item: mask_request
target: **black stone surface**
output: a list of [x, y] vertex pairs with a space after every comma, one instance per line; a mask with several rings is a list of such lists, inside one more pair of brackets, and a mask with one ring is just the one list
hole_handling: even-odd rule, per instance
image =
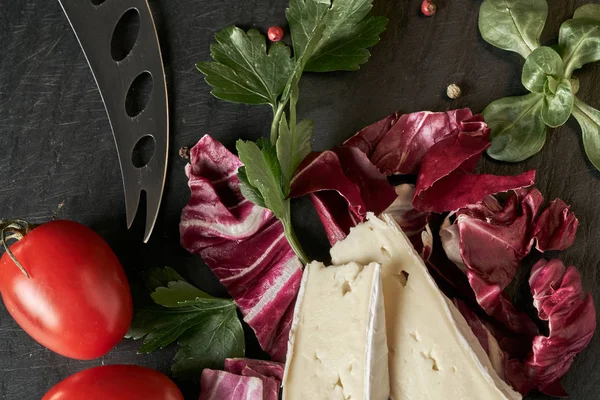
[[[189, 196], [183, 162], [178, 156], [179, 147], [193, 145], [205, 132], [213, 135], [231, 148], [237, 138], [253, 139], [267, 134], [271, 116], [268, 108], [228, 104], [212, 97], [194, 63], [209, 58], [209, 45], [216, 30], [231, 24], [265, 30], [271, 25], [285, 23], [286, 0], [150, 0], [163, 51], [170, 99], [171, 133], [170, 167], [162, 209], [150, 244], [142, 244], [143, 218], [139, 218], [131, 231], [126, 230], [123, 193], [117, 155], [104, 107], [92, 76], [75, 37], [56, 0], [0, 0], [0, 217], [23, 217], [37, 223], [50, 219], [60, 205], [59, 217], [81, 221], [98, 231], [115, 249], [135, 286], [143, 269], [168, 265], [177, 268], [185, 277], [214, 294], [226, 294], [198, 257], [193, 257], [179, 246], [178, 222], [180, 213]], [[371, 61], [358, 72], [308, 75], [302, 80], [299, 115], [316, 122], [314, 146], [318, 151], [340, 143], [363, 126], [395, 111], [410, 112], [426, 109], [438, 111], [468, 106], [478, 113], [493, 99], [525, 93], [519, 81], [522, 61], [518, 55], [493, 48], [480, 38], [477, 27], [479, 0], [438, 0], [439, 12], [430, 19], [419, 14], [420, 0], [376, 0], [375, 12], [390, 19], [381, 43], [374, 48]], [[480, 163], [480, 171], [511, 175], [534, 168], [538, 171], [537, 186], [548, 200], [559, 197], [571, 205], [581, 222], [575, 245], [560, 256], [580, 268], [586, 289], [593, 292], [597, 307], [600, 303], [600, 228], [600, 176], [584, 156], [578, 125], [572, 120], [564, 127], [554, 130], [541, 153], [524, 162], [512, 165], [498, 163], [486, 158]], [[101, 364], [134, 363], [169, 373], [174, 347], [145, 357], [135, 353], [140, 343], [126, 340], [100, 360], [84, 362], [67, 359], [42, 347], [23, 332], [0, 305], [0, 399], [39, 399], [53, 384], [80, 370]], [[600, 398], [600, 340], [597, 334], [586, 351], [579, 356], [563, 381], [572, 399], [589, 400]], [[325, 257], [328, 243], [307, 201], [295, 202], [298, 231], [311, 257]], [[542, 40], [554, 43], [561, 22], [570, 17], [581, 0], [549, 0], [550, 14]], [[577, 73], [581, 81], [580, 97], [593, 106], [600, 107], [600, 64], [585, 67]], [[452, 101], [443, 94], [449, 83], [457, 83], [463, 88], [464, 96]], [[188, 399], [197, 399], [198, 385], [181, 383]], [[255, 340], [248, 335], [248, 356], [260, 356]], [[531, 395], [530, 399], [544, 399], [541, 395]]]

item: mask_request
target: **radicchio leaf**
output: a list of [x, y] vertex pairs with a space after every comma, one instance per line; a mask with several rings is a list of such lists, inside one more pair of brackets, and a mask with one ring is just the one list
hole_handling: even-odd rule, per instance
[[549, 330], [549, 336], [537, 336], [533, 342], [533, 352], [525, 362], [525, 370], [530, 380], [544, 391], [545, 386], [552, 387], [553, 383], [565, 374], [570, 367], [576, 354], [582, 351], [590, 343], [596, 327], [596, 315], [592, 298], [590, 293], [585, 294], [582, 287], [581, 276], [575, 267], [571, 266], [566, 268], [560, 260], [554, 259], [549, 261], [542, 259], [533, 267], [529, 283], [539, 318], [548, 322]]
[[504, 290], [514, 278], [520, 262], [531, 250], [531, 232], [543, 200], [540, 192], [536, 189], [526, 190], [522, 189], [511, 193], [503, 208], [495, 199], [486, 198], [486, 202], [456, 212], [456, 222], [451, 226], [446, 222], [440, 234], [443, 246], [451, 260], [457, 261], [456, 249], [459, 250], [461, 262], [456, 264], [465, 271], [478, 303], [488, 315], [492, 316], [513, 332], [522, 334], [530, 339], [537, 334], [537, 329], [527, 315], [517, 311], [510, 301], [504, 294]]
[[508, 380], [523, 394], [535, 389], [554, 396], [563, 396], [567, 394], [562, 387], [559, 380], [569, 369], [576, 355], [588, 345], [592, 338], [596, 328], [596, 315], [591, 294], [584, 294], [580, 274], [574, 266], [567, 267], [558, 259], [548, 260], [542, 259], [532, 269], [529, 283], [539, 318], [548, 322], [549, 336], [538, 335], [533, 339], [532, 350], [524, 363], [514, 360], [509, 360], [506, 371]]
[[199, 400], [224, 399], [249, 400], [254, 400], [263, 399], [263, 383], [258, 377], [242, 376], [227, 372], [208, 369], [204, 369], [201, 376], [200, 385], [201, 391]]
[[356, 147], [366, 153], [375, 166], [385, 175], [404, 174], [418, 174], [422, 158], [426, 151], [438, 141], [448, 136], [455, 136], [461, 129], [461, 122], [472, 117], [471, 111], [467, 108], [445, 112], [433, 112], [425, 111], [399, 116], [395, 113], [363, 129], [345, 142], [343, 146]]
[[253, 329], [262, 348], [269, 353], [274, 360], [285, 360], [287, 342], [296, 296], [299, 288], [303, 267], [285, 238], [282, 224], [268, 210], [253, 204], [242, 196], [236, 172], [241, 165], [240, 160], [217, 141], [206, 134], [190, 152], [190, 164], [185, 168], [191, 190], [191, 199], [183, 210], [180, 227], [182, 246], [192, 253], [200, 255], [232, 296], [249, 326]]
[[457, 225], [450, 222], [450, 220], [453, 215], [451, 214], [444, 220], [439, 233], [442, 246], [448, 259], [453, 263], [466, 275], [467, 271], [466, 267], [463, 262], [460, 252], [460, 234]]
[[412, 201], [415, 190], [415, 186], [411, 184], [402, 184], [395, 187], [395, 191], [397, 196], [393, 202], [384, 212], [388, 215], [392, 216], [408, 237], [420, 234], [425, 228], [427, 224], [427, 220], [431, 213], [416, 210], [413, 206]]
[[534, 300], [540, 319], [549, 321], [550, 333], [549, 337], [538, 335], [533, 339], [528, 354], [524, 362], [516, 358], [509, 359], [508, 354], [498, 342], [498, 338], [504, 342], [506, 338], [496, 331], [492, 331], [473, 311], [467, 304], [455, 298], [453, 302], [462, 314], [489, 357], [495, 370], [501, 378], [506, 380], [524, 396], [532, 390], [538, 390], [548, 395], [561, 397], [568, 396], [559, 380], [567, 372], [575, 356], [588, 345], [594, 333], [596, 325], [596, 316], [590, 293], [584, 296], [581, 286], [581, 277], [573, 266], [565, 271], [564, 265], [558, 260], [541, 260], [531, 271], [530, 285]]
[[578, 226], [578, 220], [570, 210], [570, 207], [565, 204], [562, 200], [556, 198], [547, 209], [543, 211], [538, 220], [533, 235], [536, 240], [536, 247], [539, 251], [543, 252], [551, 250], [565, 250], [573, 244]]
[[279, 390], [283, 378], [284, 368], [284, 364], [268, 361], [244, 358], [225, 359], [225, 371], [234, 374], [243, 376], [259, 378], [262, 382], [263, 386], [263, 397], [259, 400], [278, 400], [279, 396]]
[[237, 177], [237, 169], [243, 165], [237, 157], [232, 154], [218, 142], [206, 135], [190, 151], [190, 163], [186, 166], [186, 170], [192, 195], [188, 204], [184, 209], [180, 227], [185, 247], [192, 252], [197, 252], [209, 246], [235, 240], [242, 240], [252, 236], [261, 228], [264, 223], [272, 218], [272, 213], [267, 209], [256, 206], [244, 198], [239, 189], [239, 181]]
[[423, 260], [427, 261], [431, 255], [433, 248], [433, 237], [429, 225], [429, 221], [431, 217], [431, 213], [419, 211], [413, 208], [412, 200], [415, 190], [415, 186], [411, 184], [401, 184], [395, 187], [395, 191], [397, 196], [394, 201], [383, 213], [389, 215], [396, 221], [403, 231], [408, 237], [415, 248], [420, 254]]
[[514, 204], [518, 202], [520, 208], [518, 214], [514, 214], [514, 219], [506, 221], [504, 209], [499, 213], [502, 220], [500, 224], [492, 217], [482, 219], [472, 215], [469, 210], [458, 211], [456, 223], [460, 237], [460, 248], [462, 259], [467, 268], [490, 284], [496, 284], [500, 286], [502, 291], [513, 280], [520, 261], [531, 251], [531, 230], [535, 222], [543, 202], [543, 197], [536, 188], [528, 190], [522, 190], [511, 192], [510, 199], [507, 203], [508, 212], [512, 212]]
[[421, 233], [421, 239], [422, 247], [419, 253], [423, 261], [427, 262], [431, 256], [433, 251], [433, 235], [429, 224], [427, 224], [424, 229]]
[[385, 210], [394, 200], [396, 196], [394, 189], [369, 160], [364, 153], [354, 147], [340, 147], [320, 153], [312, 153], [303, 161], [291, 182], [290, 198], [309, 194], [324, 226], [331, 245], [342, 239], [349, 233], [350, 228], [365, 220], [368, 211], [378, 214]]
[[284, 369], [284, 364], [276, 362], [244, 358], [231, 358], [225, 360], [225, 371], [240, 375], [244, 369], [247, 367], [263, 375], [274, 379], [281, 383], [283, 379]]
[[[565, 249], [573, 242], [578, 224], [577, 220], [563, 201], [555, 200], [545, 210], [541, 211], [543, 200], [541, 193], [536, 189], [521, 189], [510, 193], [502, 202], [493, 196], [486, 197], [483, 202], [458, 210], [453, 224], [447, 219], [441, 229], [440, 236], [447, 256], [465, 271], [478, 303], [485, 312], [503, 325], [512, 337], [506, 336], [501, 331], [491, 330], [505, 353], [504, 373], [510, 384], [523, 394], [536, 389], [548, 394], [557, 396], [566, 394], [559, 381], [571, 365], [574, 356], [587, 346], [595, 329], [595, 313], [590, 294], [584, 297], [579, 274], [573, 266], [566, 269], [559, 260], [541, 261], [534, 266], [530, 280], [531, 289], [540, 319], [549, 321], [550, 335], [546, 337], [539, 334], [533, 322], [525, 314], [518, 312], [504, 292], [507, 285], [513, 280], [520, 262], [532, 249], [535, 243], [539, 251]], [[465, 309], [459, 307], [485, 349], [488, 339], [481, 333], [483, 324], [479, 325]], [[531, 347], [523, 353], [523, 343], [530, 343]], [[522, 339], [515, 340], [515, 333]]]
[[244, 367], [241, 373], [242, 376], [256, 377], [262, 380], [263, 386], [263, 396], [262, 400], [279, 400], [279, 389], [281, 384], [274, 379], [266, 376], [248, 367]]
[[502, 290], [501, 285], [488, 283], [480, 276], [473, 272], [469, 271], [468, 276], [469, 283], [476, 295], [477, 301], [482, 308], [492, 317], [502, 323], [504, 327], [516, 333], [523, 335], [524, 340], [529, 340], [538, 333], [536, 326], [526, 313], [518, 311], [510, 300]]
[[504, 294], [504, 290], [514, 278], [520, 262], [531, 250], [535, 241], [539, 250], [564, 249], [573, 242], [578, 222], [567, 206], [561, 200], [556, 200], [540, 214], [543, 198], [537, 188], [514, 190], [508, 194], [508, 198], [502, 204], [493, 196], [486, 197], [483, 202], [460, 209], [456, 214], [456, 222], [450, 225], [448, 218], [441, 229], [440, 237], [448, 258], [455, 262], [466, 274], [480, 306], [491, 316], [497, 319], [513, 332], [532, 338], [538, 332], [533, 323], [524, 313], [518, 312]]
[[535, 177], [535, 171], [530, 171], [515, 177], [473, 174], [472, 171], [485, 149], [489, 147], [489, 138], [490, 130], [479, 115], [462, 122], [459, 131], [440, 140], [428, 149], [423, 158], [417, 182], [413, 203], [416, 209], [423, 211], [437, 212], [454, 211], [469, 205], [479, 203], [488, 195], [532, 185]]
[[393, 114], [365, 128], [345, 142], [345, 146], [357, 148], [364, 152], [380, 171], [386, 175], [401, 174], [418, 174], [418, 178], [413, 203], [415, 209], [428, 212], [439, 212], [452, 211], [479, 202], [488, 195], [528, 186], [534, 182], [535, 171], [530, 171], [516, 177], [472, 174], [473, 169], [484, 151], [490, 146], [489, 136], [490, 131], [480, 114], [473, 116], [469, 108], [440, 113], [420, 112], [400, 116]]

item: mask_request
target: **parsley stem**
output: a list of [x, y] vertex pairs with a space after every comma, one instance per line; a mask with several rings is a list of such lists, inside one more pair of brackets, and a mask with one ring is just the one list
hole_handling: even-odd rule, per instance
[[285, 217], [281, 221], [283, 225], [286, 238], [291, 247], [302, 263], [302, 264], [306, 265], [309, 261], [308, 257], [304, 251], [296, 235], [293, 227], [291, 222], [290, 209], [290, 199], [285, 199], [286, 203], [287, 211]]
[[278, 104], [277, 109], [273, 104], [272, 106], [274, 115], [271, 127], [270, 138], [271, 144], [275, 146], [277, 141], [278, 136], [279, 124], [284, 111], [285, 107], [287, 103], [287, 100], [283, 101], [283, 98]]

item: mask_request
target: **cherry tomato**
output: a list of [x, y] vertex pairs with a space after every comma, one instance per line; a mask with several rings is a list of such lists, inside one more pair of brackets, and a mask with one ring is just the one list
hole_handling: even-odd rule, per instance
[[101, 357], [122, 340], [130, 325], [132, 317], [132, 301], [127, 278], [117, 257], [105, 241], [90, 229], [78, 223], [69, 221], [52, 221], [35, 228], [22, 239], [10, 246], [11, 251], [30, 276], [24, 275], [5, 252], [0, 260], [0, 292], [6, 308], [19, 325], [34, 339], [51, 350], [67, 357], [84, 360]]
[[43, 400], [167, 400], [183, 400], [184, 398], [175, 383], [162, 373], [147, 368], [131, 365], [111, 365], [92, 368], [77, 373], [60, 382], [44, 395]]

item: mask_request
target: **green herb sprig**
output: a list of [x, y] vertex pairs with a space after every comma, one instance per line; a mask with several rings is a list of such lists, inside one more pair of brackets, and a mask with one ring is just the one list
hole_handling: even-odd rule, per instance
[[554, 128], [565, 124], [572, 114], [582, 127], [584, 149], [589, 159], [596, 168], [600, 170], [600, 112], [586, 104], [576, 97], [579, 87], [579, 81], [572, 73], [586, 64], [600, 60], [600, 5], [588, 4], [577, 9], [573, 18], [564, 22], [560, 28], [558, 45], [553, 47], [541, 46], [540, 36], [545, 24], [548, 12], [547, 0], [484, 0], [479, 13], [479, 29], [484, 40], [498, 48], [519, 53], [525, 60], [522, 75], [522, 85], [531, 92], [525, 96], [508, 97], [494, 101], [484, 109], [483, 115], [491, 130], [492, 144], [487, 153], [495, 159], [512, 162], [522, 161], [540, 151], [546, 140], [547, 127]]
[[313, 122], [308, 120], [297, 121], [296, 108], [299, 96], [299, 82], [304, 72], [355, 71], [371, 57], [368, 49], [377, 43], [387, 23], [387, 18], [371, 16], [372, 0], [291, 0], [286, 12], [293, 43], [293, 55], [290, 48], [280, 41], [267, 48], [265, 36], [253, 28], [246, 32], [234, 26], [228, 27], [215, 34], [215, 43], [211, 45], [212, 62], [199, 62], [196, 66], [205, 76], [206, 82], [212, 86], [211, 94], [220, 99], [237, 103], [269, 105], [273, 112], [269, 140], [263, 139], [256, 142], [239, 140], [236, 145], [240, 159], [244, 165], [238, 172], [243, 195], [253, 203], [269, 209], [282, 221], [288, 242], [302, 261], [306, 263], [308, 259], [297, 239], [292, 226], [289, 195], [291, 179], [297, 167], [310, 151], [313, 132]]
[[151, 296], [156, 306], [136, 309], [130, 330], [125, 337], [135, 339], [144, 339], [138, 353], [150, 353], [176, 342], [180, 347], [174, 358], [172, 369], [173, 374], [182, 379], [191, 379], [198, 380], [204, 368], [223, 368], [225, 358], [244, 357], [245, 345], [243, 328], [237, 314], [235, 301], [228, 299], [215, 298], [188, 283], [173, 269], [167, 267], [162, 270], [158, 269], [151, 270], [148, 277], [148, 286], [151, 291]]

